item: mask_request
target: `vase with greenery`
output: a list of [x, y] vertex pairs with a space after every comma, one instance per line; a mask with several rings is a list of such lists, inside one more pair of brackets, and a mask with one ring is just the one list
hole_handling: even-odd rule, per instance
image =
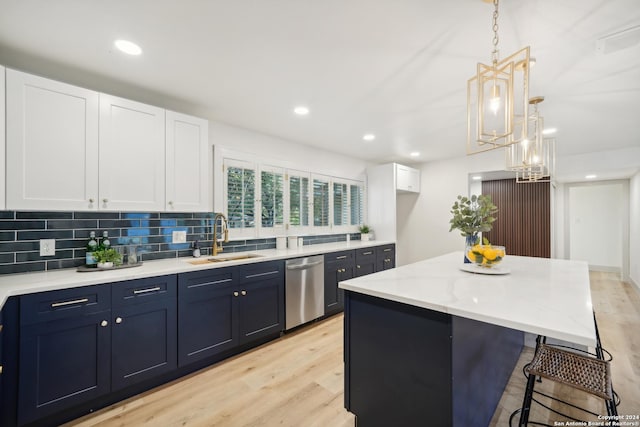
[[93, 252], [93, 256], [96, 261], [99, 268], [110, 268], [114, 266], [120, 265], [122, 262], [122, 256], [116, 249], [112, 248], [108, 248], [106, 249], [100, 249]]
[[[496, 219], [495, 215], [499, 209], [493, 204], [490, 196], [485, 195], [466, 197], [459, 195], [453, 205], [451, 212], [453, 216], [450, 221], [450, 231], [457, 229], [466, 240], [466, 246], [472, 246], [478, 242], [479, 232], [489, 232], [492, 228], [493, 223]], [[470, 262], [465, 255], [464, 260], [466, 263]]]
[[364, 241], [369, 241], [371, 236], [369, 235], [372, 231], [371, 227], [365, 224], [363, 224], [357, 229], [360, 231], [361, 235], [361, 240]]

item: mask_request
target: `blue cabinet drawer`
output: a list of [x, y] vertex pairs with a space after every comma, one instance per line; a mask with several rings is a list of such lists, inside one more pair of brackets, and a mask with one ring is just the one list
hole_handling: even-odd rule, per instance
[[280, 277], [284, 279], [284, 269], [285, 261], [271, 261], [269, 262], [264, 262], [253, 264], [244, 265], [240, 267], [240, 283], [242, 284], [263, 281]]
[[112, 301], [113, 307], [120, 307], [144, 303], [167, 298], [175, 298], [177, 294], [177, 275], [167, 275], [163, 276], [132, 280], [123, 282], [112, 283]]
[[109, 310], [111, 306], [111, 285], [96, 285], [60, 290], [25, 295], [20, 298], [20, 324], [25, 325], [62, 319]]

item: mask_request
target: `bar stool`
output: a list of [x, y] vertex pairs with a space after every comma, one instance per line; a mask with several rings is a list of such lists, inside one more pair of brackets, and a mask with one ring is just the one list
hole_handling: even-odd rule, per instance
[[523, 427], [532, 424], [546, 426], [552, 425], [529, 420], [531, 405], [535, 402], [561, 416], [566, 420], [583, 421], [560, 412], [542, 403], [534, 398], [534, 394], [539, 394], [594, 416], [602, 415], [541, 392], [534, 390], [536, 382], [541, 382], [541, 377], [564, 384], [591, 394], [604, 400], [608, 416], [617, 415], [617, 407], [620, 401], [612, 386], [610, 367], [611, 355], [602, 348], [594, 314], [594, 321], [597, 341], [595, 354], [577, 349], [563, 349], [562, 346], [550, 345], [546, 343], [546, 337], [537, 336], [536, 345], [536, 351], [533, 360], [523, 368], [527, 382], [522, 407], [511, 414], [509, 421], [510, 427], [514, 417], [520, 412], [520, 420], [518, 426]]

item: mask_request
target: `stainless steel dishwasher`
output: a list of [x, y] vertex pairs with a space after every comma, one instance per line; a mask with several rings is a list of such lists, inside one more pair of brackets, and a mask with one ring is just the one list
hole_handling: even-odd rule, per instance
[[286, 283], [285, 287], [286, 311], [286, 330], [290, 329], [302, 324], [320, 317], [324, 315], [324, 255], [292, 259], [286, 261]]

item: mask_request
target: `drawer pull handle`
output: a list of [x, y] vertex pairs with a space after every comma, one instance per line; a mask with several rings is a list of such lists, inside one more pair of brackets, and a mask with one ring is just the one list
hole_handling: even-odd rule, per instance
[[268, 272], [246, 275], [245, 278], [251, 278], [263, 276], [275, 274], [278, 274], [279, 272], [277, 269], [276, 271], [272, 271]]
[[246, 290], [242, 290], [241, 293], [244, 297], [245, 296], [247, 295], [247, 291]]
[[367, 251], [369, 252], [363, 252], [362, 255], [370, 255], [374, 252], [371, 251]]
[[228, 278], [226, 279], [210, 282], [199, 283], [187, 286], [188, 289], [195, 288], [203, 286], [206, 286], [219, 284], [229, 282], [233, 280], [232, 278]]
[[145, 293], [158, 291], [162, 288], [158, 287], [155, 287], [151, 288], [137, 290], [134, 290], [133, 293], [137, 295], [138, 294], [143, 294]]
[[384, 249], [384, 252], [390, 252], [391, 250], [391, 248], [386, 248], [388, 249]]
[[117, 317], [115, 320], [116, 324], [121, 324], [123, 321], [124, 320], [120, 317]]
[[50, 307], [55, 308], [69, 305], [85, 303], [89, 301], [89, 299], [87, 298], [83, 298], [79, 299], [68, 301], [52, 303]]
[[345, 256], [339, 256], [334, 259], [338, 260], [341, 259], [345, 259], [347, 258], [346, 254]]
[[106, 320], [102, 320], [100, 324], [101, 327], [106, 327], [108, 325], [108, 321]]

